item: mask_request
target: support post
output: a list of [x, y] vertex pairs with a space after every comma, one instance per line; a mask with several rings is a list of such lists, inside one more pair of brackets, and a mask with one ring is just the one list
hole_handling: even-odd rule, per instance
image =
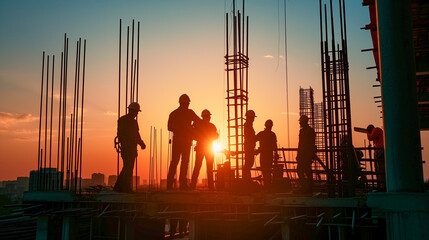
[[413, 45], [411, 11], [411, 0], [400, 1], [378, 0], [377, 3], [379, 51], [380, 55], [383, 114], [385, 134], [385, 149], [387, 190], [390, 192], [423, 192], [423, 176], [420, 134], [418, 119], [418, 113], [415, 66], [415, 54]]
[[62, 228], [62, 238], [60, 239], [66, 240], [70, 240], [77, 239], [77, 232], [76, 221], [76, 217], [72, 216], [65, 216], [63, 217]]

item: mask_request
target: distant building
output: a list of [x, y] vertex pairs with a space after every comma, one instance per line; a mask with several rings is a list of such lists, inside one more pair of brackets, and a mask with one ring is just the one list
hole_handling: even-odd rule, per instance
[[60, 188], [62, 180], [62, 176], [61, 172], [58, 172], [56, 168], [42, 168], [38, 171], [34, 170], [30, 172], [29, 187], [28, 191], [29, 190], [30, 192], [39, 191], [55, 191], [60, 190]]
[[101, 173], [93, 173], [91, 176], [93, 186], [94, 185], [100, 185], [105, 186], [105, 175]]
[[118, 177], [116, 176], [118, 175], [109, 175], [108, 180], [108, 186], [112, 186], [112, 187], [114, 186], [116, 182]]
[[29, 178], [27, 177], [19, 177], [15, 180], [4, 181], [1, 183], [0, 194], [8, 196], [11, 200], [17, 200], [22, 199], [23, 195], [23, 193], [29, 189]]

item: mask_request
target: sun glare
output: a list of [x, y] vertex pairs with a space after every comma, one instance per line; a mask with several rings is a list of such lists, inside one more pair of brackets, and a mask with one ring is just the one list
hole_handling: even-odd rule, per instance
[[216, 153], [217, 153], [223, 150], [222, 145], [219, 143], [213, 143], [213, 145], [212, 150]]

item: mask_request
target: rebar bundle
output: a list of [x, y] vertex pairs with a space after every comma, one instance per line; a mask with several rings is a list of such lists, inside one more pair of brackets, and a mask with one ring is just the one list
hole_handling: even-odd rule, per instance
[[244, 164], [244, 130], [245, 114], [248, 109], [248, 27], [249, 19], [244, 15], [245, 1], [243, 0], [242, 13], [235, 8], [235, 0], [233, 2], [233, 9], [231, 18], [232, 30], [232, 44], [230, 43], [229, 26], [229, 16], [226, 12], [226, 50], [225, 59], [227, 82], [227, 91], [228, 127], [228, 150], [230, 154], [230, 160], [231, 164], [235, 164], [235, 177], [240, 178], [240, 169]]
[[[68, 59], [68, 54], [69, 38], [64, 33], [64, 41], [63, 50], [61, 54], [59, 93], [58, 116], [57, 149], [56, 165], [52, 155], [53, 127], [55, 68], [55, 55], [52, 56], [52, 63], [47, 55], [45, 62], [45, 52], [43, 52], [42, 65], [42, 74], [41, 93], [40, 108], [39, 131], [38, 160], [38, 170], [34, 176], [36, 186], [33, 190], [40, 191], [56, 191], [64, 189], [81, 193], [82, 152], [83, 146], [83, 117], [85, 76], [86, 42], [84, 39], [83, 54], [82, 58], [82, 41], [80, 37], [76, 44], [74, 93], [73, 98], [73, 111], [70, 115], [70, 123], [68, 133], [69, 137], [66, 138], [67, 129], [66, 122], [67, 115]], [[49, 77], [51, 70], [51, 89], [49, 94]], [[44, 143], [43, 147], [41, 146], [42, 136], [42, 131], [44, 134]], [[49, 127], [49, 145], [47, 144], [48, 138], [48, 122], [50, 122]], [[45, 71], [46, 73], [46, 88], [44, 85]], [[44, 127], [42, 130], [42, 121], [44, 121]], [[43, 111], [45, 115], [43, 120]], [[44, 87], [46, 91], [44, 95]]]

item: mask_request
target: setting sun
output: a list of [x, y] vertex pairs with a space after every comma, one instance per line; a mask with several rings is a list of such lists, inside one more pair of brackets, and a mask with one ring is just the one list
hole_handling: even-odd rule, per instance
[[221, 152], [223, 149], [222, 145], [219, 143], [215, 143], [217, 142], [213, 143], [213, 145], [212, 150], [216, 153]]

